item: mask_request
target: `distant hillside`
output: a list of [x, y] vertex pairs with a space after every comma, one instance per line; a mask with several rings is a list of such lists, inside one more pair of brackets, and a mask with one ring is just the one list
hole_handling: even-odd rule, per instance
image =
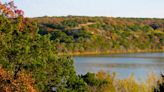
[[160, 19], [138, 18], [122, 18], [102, 17], [88, 17], [70, 16], [66, 17], [46, 17], [32, 18], [31, 20], [35, 21], [38, 23], [39, 29], [39, 34], [44, 35], [50, 34], [50, 39], [54, 41], [59, 43], [56, 47], [58, 50], [58, 52], [64, 52], [76, 54], [88, 54], [109, 53], [117, 53], [132, 52], [163, 51], [164, 49], [164, 19]]

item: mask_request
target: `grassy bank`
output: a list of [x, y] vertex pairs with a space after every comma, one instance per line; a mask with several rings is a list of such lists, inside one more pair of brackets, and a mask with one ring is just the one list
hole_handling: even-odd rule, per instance
[[83, 79], [87, 84], [89, 88], [87, 92], [154, 92], [155, 87], [156, 88], [158, 89], [158, 83], [163, 81], [162, 78], [159, 78], [155, 75], [153, 73], [148, 75], [147, 80], [144, 82], [140, 82], [136, 81], [135, 77], [133, 76], [129, 76], [128, 78], [124, 79], [117, 79], [115, 73], [114, 73], [110, 75], [105, 73], [106, 72], [101, 71], [96, 74], [91, 73], [87, 73], [86, 75], [81, 76]]
[[106, 51], [102, 52], [98, 51], [93, 51], [87, 52], [89, 51], [83, 52], [74, 52], [62, 53], [58, 53], [58, 55], [64, 55], [77, 56], [93, 55], [102, 55], [115, 54], [120, 54], [133, 53], [149, 53], [160, 52], [164, 52], [164, 49], [158, 49], [150, 50], [152, 49], [148, 49], [146, 50], [118, 50]]

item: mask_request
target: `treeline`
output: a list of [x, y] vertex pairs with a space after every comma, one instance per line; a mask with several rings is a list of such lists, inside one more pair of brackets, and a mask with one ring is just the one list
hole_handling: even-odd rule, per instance
[[52, 40], [57, 43], [58, 43], [57, 47], [57, 51], [60, 53], [66, 52], [72, 54], [87, 54], [114, 53], [134, 52], [147, 51], [163, 51], [164, 49], [164, 19], [157, 19], [135, 18], [123, 18], [101, 17], [91, 17], [70, 16], [66, 17], [42, 17], [29, 19], [36, 22], [37, 22], [39, 27], [39, 34], [44, 35], [50, 35], [50, 40]]

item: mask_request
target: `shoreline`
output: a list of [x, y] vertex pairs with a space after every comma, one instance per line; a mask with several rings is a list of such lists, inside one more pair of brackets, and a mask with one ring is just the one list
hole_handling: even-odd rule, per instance
[[62, 55], [77, 56], [84, 56], [91, 55], [89, 56], [94, 55], [104, 55], [119, 54], [123, 54], [138, 53], [151, 53], [160, 52], [164, 52], [164, 49], [156, 49], [152, 50], [148, 49], [149, 50], [113, 50], [104, 52], [96, 51], [88, 51], [84, 52], [86, 51], [82, 52], [73, 52], [69, 53], [71, 52], [67, 53], [69, 52], [65, 53], [58, 53], [58, 55]]

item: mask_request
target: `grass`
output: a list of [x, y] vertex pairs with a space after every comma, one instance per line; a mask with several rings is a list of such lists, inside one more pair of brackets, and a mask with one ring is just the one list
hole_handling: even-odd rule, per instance
[[101, 71], [97, 73], [96, 76], [97, 79], [103, 80], [107, 81], [107, 84], [104, 84], [96, 88], [97, 87], [90, 87], [90, 88], [89, 92], [154, 92], [154, 90], [157, 86], [160, 79], [154, 74], [153, 73], [149, 74], [146, 81], [144, 82], [138, 82], [135, 78], [134, 76], [129, 76], [128, 78], [124, 79], [116, 79], [115, 73], [114, 73], [111, 75], [108, 74], [102, 71]]

